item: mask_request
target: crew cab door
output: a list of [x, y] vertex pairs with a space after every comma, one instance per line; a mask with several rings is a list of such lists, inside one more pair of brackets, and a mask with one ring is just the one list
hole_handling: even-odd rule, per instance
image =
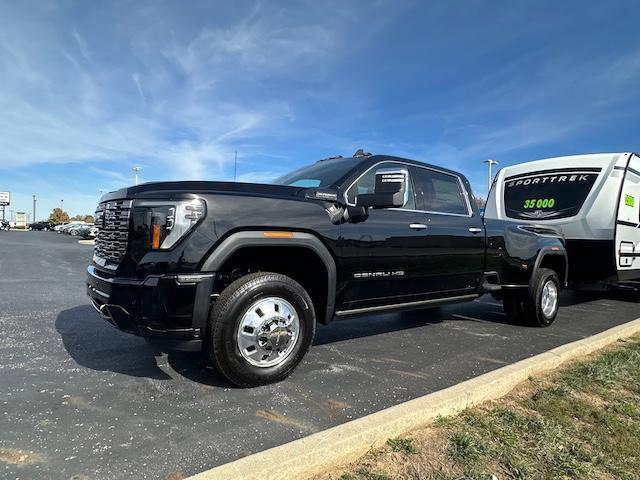
[[[410, 302], [424, 299], [426, 288], [422, 285], [424, 242], [427, 227], [423, 216], [415, 212], [415, 198], [409, 174], [405, 203], [402, 208], [384, 209], [369, 209], [369, 216], [365, 221], [354, 223], [344, 223], [341, 227], [341, 240], [338, 279], [339, 289], [336, 304], [338, 310], [351, 310]], [[388, 161], [379, 163], [371, 167], [364, 173], [346, 190], [346, 203], [355, 207], [355, 198], [361, 194], [373, 193], [375, 186], [375, 172], [381, 169], [401, 167], [408, 172], [408, 166], [401, 163]]]
[[423, 242], [424, 269], [422, 273], [431, 293], [440, 296], [455, 296], [473, 293], [477, 290], [483, 275], [485, 266], [485, 231], [482, 219], [471, 204], [471, 199], [466, 186], [460, 177], [425, 167], [413, 166], [411, 170], [416, 200], [416, 207], [424, 218], [428, 226]]
[[[407, 198], [402, 208], [394, 209], [369, 210], [369, 218], [359, 223], [346, 223], [342, 225], [342, 242], [339, 269], [339, 282], [341, 286], [337, 301], [337, 310], [352, 310], [385, 305], [389, 306], [467, 293], [477, 286], [484, 269], [484, 229], [480, 217], [468, 214], [440, 215], [424, 211], [417, 203], [418, 199], [414, 178], [415, 167], [395, 162], [383, 162], [374, 166], [357, 180], [347, 191], [347, 203], [355, 204], [355, 197], [360, 194], [373, 192], [375, 171], [384, 168], [402, 167], [408, 169], [409, 175]], [[458, 189], [458, 198], [466, 208], [468, 202]], [[424, 193], [421, 186], [420, 201], [424, 203]], [[455, 183], [460, 180], [456, 177], [452, 177]]]
[[615, 236], [615, 254], [618, 279], [622, 281], [629, 280], [640, 280], [640, 159], [636, 154], [631, 154], [627, 164], [621, 189], [617, 213]]

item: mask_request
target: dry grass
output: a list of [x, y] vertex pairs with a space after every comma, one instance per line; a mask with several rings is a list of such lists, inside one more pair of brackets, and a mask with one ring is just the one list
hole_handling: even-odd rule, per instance
[[24, 465], [41, 462], [40, 456], [33, 452], [18, 449], [8, 448], [0, 448], [0, 462], [2, 463], [16, 465]]
[[384, 448], [375, 450], [349, 466], [317, 476], [314, 480], [391, 480], [518, 479], [640, 479], [640, 340], [636, 339], [584, 359], [548, 376], [530, 379], [516, 388], [509, 396], [465, 411], [458, 416], [439, 419], [430, 427], [414, 431], [402, 438], [389, 440]]

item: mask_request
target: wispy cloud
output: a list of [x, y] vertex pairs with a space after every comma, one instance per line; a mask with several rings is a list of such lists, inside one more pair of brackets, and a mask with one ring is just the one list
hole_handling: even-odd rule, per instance
[[73, 28], [72, 35], [77, 44], [78, 47], [81, 54], [88, 63], [94, 63], [89, 52], [88, 45], [86, 41], [78, 32], [76, 28]]
[[132, 74], [132, 79], [137, 89], [141, 99], [142, 99], [145, 104], [148, 104], [147, 99], [143, 90], [142, 84], [141, 83], [140, 76], [137, 72]]

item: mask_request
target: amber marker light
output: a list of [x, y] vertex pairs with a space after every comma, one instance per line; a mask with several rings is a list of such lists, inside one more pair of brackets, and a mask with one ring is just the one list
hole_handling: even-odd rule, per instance
[[160, 247], [160, 238], [161, 228], [159, 224], [154, 224], [152, 227], [152, 249], [159, 249]]
[[263, 231], [263, 236], [269, 238], [293, 238], [295, 233], [291, 232], [281, 231], [265, 231], [264, 233]]

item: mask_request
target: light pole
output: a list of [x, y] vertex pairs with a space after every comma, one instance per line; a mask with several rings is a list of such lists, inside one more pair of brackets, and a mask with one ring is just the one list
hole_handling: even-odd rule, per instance
[[60, 209], [63, 211], [64, 211], [63, 208], [63, 204], [64, 200], [62, 199], [60, 200], [61, 204], [59, 205], [61, 205]]
[[36, 195], [32, 195], [33, 199], [33, 222], [37, 221], [36, 220], [36, 204], [37, 200], [36, 199]]
[[500, 162], [490, 159], [488, 159], [483, 161], [484, 164], [485, 162], [488, 166], [488, 190], [487, 197], [491, 188], [492, 180], [492, 165], [496, 165]]
[[237, 151], [235, 151], [234, 164], [234, 182], [236, 182], [237, 176]]
[[135, 177], [135, 185], [138, 185], [138, 173], [141, 169], [141, 167], [137, 166], [132, 167], [132, 169], [134, 173]]

